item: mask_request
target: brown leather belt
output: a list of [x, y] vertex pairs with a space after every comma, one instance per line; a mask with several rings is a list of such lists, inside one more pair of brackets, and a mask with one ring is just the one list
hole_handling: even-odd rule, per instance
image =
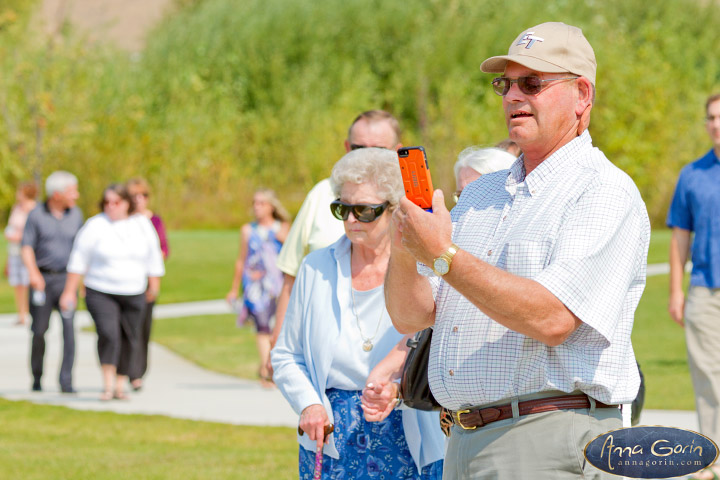
[[[493, 422], [508, 419], [513, 417], [511, 404], [482, 408], [450, 411], [453, 423], [466, 430], [470, 430], [478, 428]], [[591, 408], [590, 401], [587, 395], [567, 395], [523, 401], [518, 403], [519, 416], [559, 410], [574, 409], [587, 409]], [[618, 408], [618, 405], [608, 405], [595, 400], [595, 408]]]

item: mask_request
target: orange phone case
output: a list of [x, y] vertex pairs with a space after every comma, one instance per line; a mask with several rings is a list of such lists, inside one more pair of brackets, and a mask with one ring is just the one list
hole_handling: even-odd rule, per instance
[[425, 152], [422, 146], [401, 148], [397, 151], [406, 197], [417, 205], [424, 209], [431, 209], [432, 205], [433, 187], [430, 173]]

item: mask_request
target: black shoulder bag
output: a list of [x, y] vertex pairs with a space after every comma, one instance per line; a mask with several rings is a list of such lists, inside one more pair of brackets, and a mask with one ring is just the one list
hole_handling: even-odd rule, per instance
[[441, 407], [434, 397], [429, 387], [428, 372], [428, 364], [432, 335], [432, 328], [428, 328], [417, 333], [407, 341], [407, 345], [410, 349], [405, 362], [400, 387], [400, 393], [404, 404], [412, 408], [428, 411], [431, 410], [440, 410]]

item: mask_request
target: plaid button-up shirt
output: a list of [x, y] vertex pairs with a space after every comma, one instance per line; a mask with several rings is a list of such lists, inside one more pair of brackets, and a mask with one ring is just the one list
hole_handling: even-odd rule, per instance
[[565, 304], [583, 323], [562, 345], [552, 347], [507, 328], [488, 317], [448, 284], [437, 277], [431, 277], [436, 303], [436, 316], [429, 368], [429, 378], [433, 394], [442, 405], [454, 410], [547, 390], [582, 391], [605, 403], [627, 403], [635, 398], [640, 383], [631, 341], [634, 313], [644, 288], [650, 227], [645, 205], [632, 179], [609, 162], [601, 151], [593, 147], [590, 134], [586, 131], [544, 161], [526, 177], [521, 157], [510, 169], [483, 176], [465, 189], [457, 206], [452, 210], [453, 240], [459, 247], [480, 259], [515, 275], [536, 280]]

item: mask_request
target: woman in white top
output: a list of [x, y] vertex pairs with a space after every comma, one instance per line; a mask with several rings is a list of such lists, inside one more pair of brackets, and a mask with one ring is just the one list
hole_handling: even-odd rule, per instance
[[27, 321], [29, 305], [28, 301], [29, 283], [29, 274], [21, 259], [21, 243], [24, 227], [29, 213], [36, 205], [37, 185], [32, 182], [24, 182], [19, 185], [16, 196], [16, 203], [12, 208], [4, 234], [8, 242], [8, 256], [7, 271], [9, 284], [14, 287], [16, 308], [18, 313], [17, 325], [24, 325]]
[[[101, 205], [102, 213], [89, 218], [76, 237], [67, 267], [68, 275], [64, 291], [60, 299], [61, 310], [74, 310], [79, 285], [83, 276], [86, 289], [86, 305], [95, 323], [98, 335], [98, 353], [102, 369], [104, 389], [100, 400], [127, 399], [124, 389], [127, 382], [129, 360], [140, 346], [141, 334], [141, 324], [146, 303], [155, 299], [159, 292], [159, 280], [164, 274], [164, 265], [157, 235], [150, 221], [142, 215], [134, 215], [134, 203], [125, 186], [115, 183], [104, 190]], [[121, 355], [122, 350], [128, 350], [130, 355]]]

